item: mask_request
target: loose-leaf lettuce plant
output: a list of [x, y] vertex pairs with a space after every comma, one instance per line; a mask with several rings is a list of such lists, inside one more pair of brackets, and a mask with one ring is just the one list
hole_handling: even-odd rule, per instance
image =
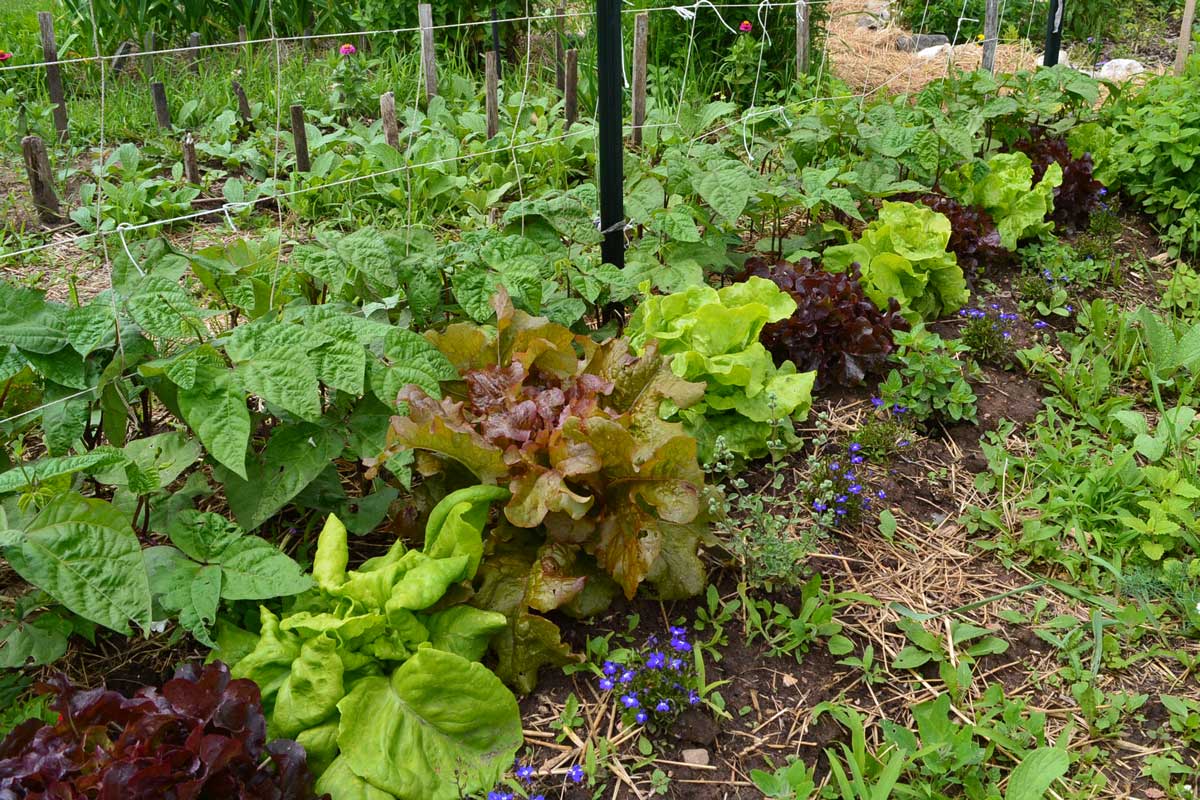
[[646, 297], [633, 316], [626, 331], [633, 348], [641, 353], [656, 341], [659, 353], [671, 357], [671, 372], [687, 381], [703, 381], [707, 387], [700, 402], [685, 408], [667, 402], [662, 410], [668, 417], [678, 415], [688, 432], [698, 439], [702, 457], [711, 457], [719, 437], [729, 452], [748, 458], [764, 456], [773, 437], [794, 438], [791, 420], [802, 420], [810, 409], [815, 372], [798, 373], [793, 362], [784, 360], [778, 368], [759, 338], [764, 326], [791, 317], [797, 307], [794, 299], [770, 280], [754, 276], [745, 281], [718, 290], [708, 286], [693, 286], [671, 295]]
[[888, 310], [890, 298], [896, 299], [906, 317], [934, 319], [958, 310], [969, 300], [969, 294], [964, 275], [953, 253], [946, 251], [951, 235], [951, 225], [947, 218], [923, 205], [904, 202], [884, 202], [877, 219], [870, 223], [856, 242], [827, 248], [823, 254], [822, 267], [833, 272], [846, 272], [855, 264], [859, 264], [863, 289], [881, 310]]
[[482, 533], [491, 500], [507, 498], [507, 491], [497, 487], [476, 488], [450, 494], [433, 510], [422, 550], [409, 550], [398, 540], [387, 553], [348, 571], [347, 529], [332, 515], [320, 535], [312, 573], [316, 584], [279, 617], [263, 606], [260, 635], [248, 651], [238, 646], [248, 634], [226, 625], [220, 633], [223, 658], [244, 652], [233, 668], [234, 677], [252, 678], [261, 688], [271, 734], [292, 737], [305, 746], [321, 791], [339, 799], [453, 800], [493, 785], [508, 767], [522, 741], [519, 713], [514, 696], [490, 670], [478, 663], [491, 637], [506, 627], [505, 616], [461, 604], [467, 583], [474, 577], [483, 553]]
[[997, 226], [1003, 248], [1013, 252], [1021, 240], [1037, 237], [1052, 230], [1055, 225], [1046, 219], [1054, 211], [1054, 189], [1063, 183], [1063, 168], [1058, 162], [1048, 164], [1040, 181], [1035, 182], [1034, 166], [1029, 156], [1022, 152], [993, 154], [983, 165], [983, 175], [979, 174], [979, 164], [969, 164], [945, 178], [946, 189], [965, 205], [983, 207], [991, 215]]
[[415, 385], [399, 392], [407, 413], [393, 417], [387, 447], [378, 464], [408, 449], [417, 450], [416, 467], [427, 475], [442, 474], [447, 483], [497, 484], [512, 491], [504, 510], [505, 522], [490, 537], [476, 605], [501, 611], [509, 618], [509, 630], [497, 639], [498, 675], [523, 690], [531, 689], [540, 663], [561, 663], [570, 656], [554, 625], [536, 613], [560, 608], [583, 617], [605, 608], [619, 587], [631, 599], [644, 581], [651, 582], [660, 598], [696, 595], [704, 586], [704, 571], [697, 554], [705, 528], [704, 476], [696, 458], [696, 442], [681, 426], [658, 417], [663, 400], [683, 409], [701, 399], [704, 388], [678, 378], [652, 346], [636, 357], [625, 338], [599, 344], [564, 327], [513, 309], [503, 292], [496, 298], [497, 327], [458, 324], [428, 336], [456, 367], [463, 381], [443, 384], [448, 396], [439, 401]]

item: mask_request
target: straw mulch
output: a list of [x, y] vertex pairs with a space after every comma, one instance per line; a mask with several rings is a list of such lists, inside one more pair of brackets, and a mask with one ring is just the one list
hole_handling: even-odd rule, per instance
[[[905, 92], [916, 90], [932, 81], [947, 76], [951, 64], [962, 70], [970, 71], [980, 67], [983, 47], [973, 42], [957, 45], [950, 53], [927, 59], [917, 58], [915, 53], [904, 52], [895, 47], [896, 38], [910, 33], [900, 27], [894, 18], [876, 31], [858, 25], [859, 20], [867, 11], [867, 4], [862, 0], [832, 0], [826, 47], [827, 62], [834, 74], [855, 89], [867, 93], [880, 91]], [[1010, 72], [1037, 67], [1038, 54], [1027, 40], [1019, 43], [1002, 43], [997, 47], [996, 66], [998, 72]]]

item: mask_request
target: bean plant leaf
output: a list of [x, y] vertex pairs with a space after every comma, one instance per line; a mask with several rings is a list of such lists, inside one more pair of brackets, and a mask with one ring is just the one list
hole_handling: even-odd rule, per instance
[[344, 443], [336, 432], [310, 424], [281, 425], [274, 430], [264, 450], [250, 461], [245, 479], [232, 472], [217, 471], [217, 476], [224, 483], [230, 507], [238, 521], [246, 531], [253, 531], [290, 501], [314, 480], [343, 449]]
[[309, 360], [306, 352], [297, 346], [273, 346], [257, 351], [251, 359], [238, 364], [237, 373], [247, 391], [258, 396], [268, 403], [279, 407], [306, 421], [315, 421], [321, 417], [321, 397], [316, 372]]
[[42, 292], [35, 290], [16, 286], [0, 280], [0, 344], [11, 345], [30, 352], [49, 354], [59, 351], [67, 342], [62, 307], [46, 301]]
[[149, 582], [140, 544], [125, 515], [107, 502], [68, 492], [56, 498], [37, 515], [24, 532], [20, 546], [7, 549], [10, 564], [25, 580], [46, 592], [76, 614], [120, 633], [130, 634], [130, 622], [144, 629], [149, 626], [151, 614]]
[[246, 479], [246, 454], [249, 441], [251, 425], [245, 394], [238, 386], [228, 370], [205, 364], [197, 369], [193, 386], [189, 389], [179, 388], [178, 400], [183, 417], [215, 460], [241, 478]]

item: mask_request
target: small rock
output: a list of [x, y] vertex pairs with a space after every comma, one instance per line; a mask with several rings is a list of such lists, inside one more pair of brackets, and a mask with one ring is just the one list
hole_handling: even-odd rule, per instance
[[[1058, 62], [1058, 64], [1068, 67], [1072, 67], [1067, 51], [1060, 51]], [[1045, 60], [1044, 53], [1040, 53], [1036, 55], [1036, 64], [1044, 64]]]
[[707, 766], [710, 762], [708, 750], [697, 748], [695, 749], [687, 749], [682, 751], [681, 756], [683, 761], [688, 764], [698, 766]]
[[890, 7], [889, 2], [873, 2], [867, 4], [863, 10], [865, 13], [859, 17], [857, 25], [861, 28], [867, 28], [871, 30], [875, 30], [885, 26], [891, 18]]
[[1102, 65], [1097, 75], [1099, 79], [1117, 82], [1125, 81], [1136, 75], [1145, 71], [1144, 65], [1139, 61], [1132, 59], [1114, 59]]
[[916, 58], [924, 60], [930, 60], [942, 57], [948, 57], [953, 48], [948, 43], [923, 49], [916, 53]]
[[895, 40], [895, 47], [899, 50], [907, 52], [914, 52], [949, 44], [949, 39], [945, 35], [937, 34], [932, 35], [924, 34], [915, 34], [911, 36], [901, 35]]

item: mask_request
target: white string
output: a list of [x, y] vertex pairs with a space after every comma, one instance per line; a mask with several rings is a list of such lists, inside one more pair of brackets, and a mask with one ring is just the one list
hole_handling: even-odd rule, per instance
[[[526, 101], [532, 64], [532, 18], [526, 22], [526, 66], [518, 109], [513, 121], [513, 127], [509, 139], [509, 151], [514, 169], [520, 202], [524, 202], [523, 184], [520, 165], [516, 156], [515, 147], [516, 139]], [[521, 216], [521, 234], [525, 234], [525, 215]], [[529, 0], [526, 0], [525, 9], [528, 18]]]
[[[280, 43], [276, 35], [273, 0], [269, 0], [268, 6], [269, 16], [268, 21], [274, 44], [275, 68], [275, 90], [276, 120], [272, 158], [272, 176], [273, 186], [277, 186], [279, 178], [279, 154], [281, 149], [282, 111], [282, 60]], [[278, 237], [276, 244], [275, 262], [268, 298], [268, 309], [273, 309], [278, 277], [282, 264], [283, 238], [283, 214], [282, 205], [276, 202]], [[301, 125], [305, 124], [302, 118]]]

